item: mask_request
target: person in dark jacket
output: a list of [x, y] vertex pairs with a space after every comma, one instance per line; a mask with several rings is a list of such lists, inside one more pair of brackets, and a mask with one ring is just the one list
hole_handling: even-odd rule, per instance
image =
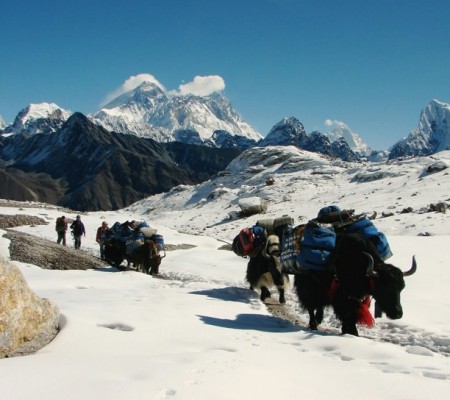
[[62, 242], [63, 245], [66, 246], [66, 232], [68, 227], [67, 226], [67, 220], [65, 216], [61, 216], [63, 217], [58, 217], [56, 221], [56, 225], [55, 229], [57, 233], [58, 237], [57, 238], [57, 243], [59, 244]]
[[96, 238], [96, 242], [99, 244], [100, 248], [100, 256], [103, 261], [105, 258], [104, 252], [105, 246], [105, 239], [104, 237], [105, 233], [109, 230], [107, 221], [103, 221], [101, 226], [97, 229]]
[[71, 223], [70, 229], [72, 230], [72, 234], [74, 238], [74, 241], [75, 249], [79, 249], [81, 245], [81, 236], [86, 236], [86, 233], [84, 225], [81, 219], [80, 215], [77, 215], [76, 220]]

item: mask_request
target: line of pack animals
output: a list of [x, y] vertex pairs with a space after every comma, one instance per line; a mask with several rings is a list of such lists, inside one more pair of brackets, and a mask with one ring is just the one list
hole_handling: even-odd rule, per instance
[[386, 236], [376, 228], [372, 221], [365, 214], [355, 215], [353, 210], [342, 210], [336, 205], [321, 208], [317, 217], [305, 224], [294, 226], [293, 219], [288, 216], [257, 221], [256, 225], [241, 230], [233, 241], [232, 248], [235, 254], [242, 257], [249, 257], [246, 276], [252, 290], [261, 290], [260, 299], [263, 301], [271, 296], [270, 288], [274, 286], [278, 289], [280, 303], [285, 303], [285, 291], [288, 287], [290, 275], [294, 275], [294, 288], [301, 307], [309, 313], [309, 329], [316, 331], [324, 316], [324, 308], [331, 305], [335, 315], [340, 322], [343, 334], [358, 335], [357, 324], [372, 327], [375, 320], [370, 311], [370, 303], [373, 297], [375, 301], [375, 317], [381, 317], [384, 312], [389, 319], [398, 319], [402, 317], [403, 311], [400, 300], [400, 294], [405, 286], [404, 277], [414, 274], [418, 266], [413, 255], [410, 270], [405, 272], [386, 262], [392, 253]]
[[157, 230], [150, 227], [146, 221], [127, 221], [123, 223], [117, 222], [109, 229], [104, 234], [102, 238], [105, 246], [105, 260], [114, 266], [119, 267], [125, 259], [128, 267], [132, 264], [135, 269], [151, 275], [157, 275], [159, 272], [159, 268], [161, 261], [165, 256], [164, 245], [164, 239], [162, 235], [157, 234]]

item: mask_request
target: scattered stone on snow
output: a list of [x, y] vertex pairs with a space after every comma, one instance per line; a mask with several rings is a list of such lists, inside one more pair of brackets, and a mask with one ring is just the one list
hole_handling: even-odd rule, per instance
[[431, 212], [435, 212], [446, 213], [448, 206], [445, 202], [437, 202], [439, 203], [431, 204], [429, 206], [429, 211]]
[[241, 209], [241, 216], [249, 216], [257, 214], [264, 213], [267, 211], [267, 202], [262, 199], [258, 197], [248, 197], [250, 198], [239, 199], [238, 204]]
[[272, 177], [268, 177], [265, 182], [267, 186], [271, 186], [274, 185], [275, 181], [276, 180]]
[[[105, 262], [98, 258], [88, 253], [81, 250], [76, 250], [72, 247], [68, 246], [59, 245], [55, 242], [40, 238], [26, 233], [8, 229], [4, 236], [11, 241], [9, 248], [11, 260], [19, 261], [24, 263], [36, 265], [44, 269], [67, 270], [84, 270], [97, 268], [105, 266]], [[67, 242], [71, 243], [69, 237]]]
[[17, 214], [15, 215], [8, 215], [0, 214], [0, 229], [11, 228], [19, 226], [28, 225], [46, 225], [49, 223], [45, 219], [35, 216]]
[[443, 161], [437, 161], [431, 164], [426, 167], [426, 173], [434, 173], [442, 171], [448, 168], [448, 164]]

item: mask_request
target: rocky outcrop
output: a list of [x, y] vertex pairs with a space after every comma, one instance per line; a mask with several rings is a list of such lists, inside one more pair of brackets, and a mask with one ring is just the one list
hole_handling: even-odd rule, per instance
[[136, 136], [110, 132], [92, 123], [82, 114], [74, 113], [59, 131], [51, 134], [36, 135], [29, 137], [19, 135], [0, 139], [0, 176], [5, 182], [4, 188], [0, 188], [0, 197], [13, 200], [42, 201], [81, 211], [113, 210], [122, 208], [151, 195], [168, 191], [172, 188], [181, 184], [193, 185], [208, 179], [226, 167], [241, 151], [237, 149], [222, 149], [176, 143], [158, 143], [150, 139], [144, 139]]
[[48, 344], [58, 332], [60, 316], [58, 307], [48, 299], [38, 297], [28, 286], [23, 276], [18, 268], [7, 260], [0, 259], [0, 358], [8, 357], [33, 353]]

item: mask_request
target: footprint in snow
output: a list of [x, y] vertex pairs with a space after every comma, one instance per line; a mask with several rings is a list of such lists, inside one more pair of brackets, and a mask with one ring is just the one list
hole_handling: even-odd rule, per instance
[[109, 324], [98, 324], [98, 326], [114, 330], [127, 331], [133, 331], [134, 329], [134, 327], [121, 323], [111, 323]]

